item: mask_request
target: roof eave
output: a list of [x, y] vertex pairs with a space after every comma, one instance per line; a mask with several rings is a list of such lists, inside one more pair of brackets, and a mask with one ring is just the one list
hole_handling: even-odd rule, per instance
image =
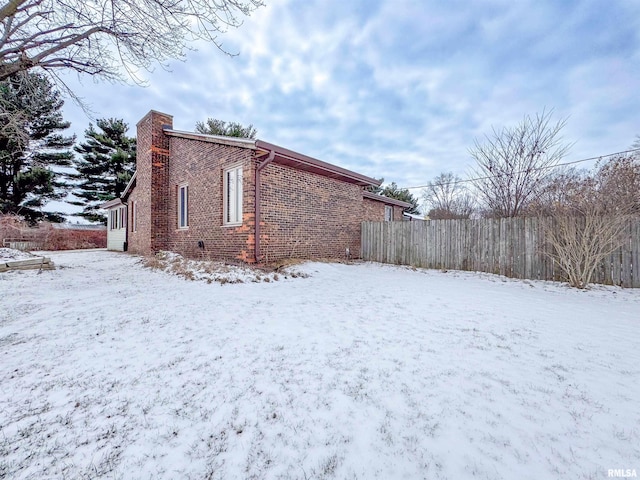
[[137, 170], [136, 170], [130, 179], [120, 196], [122, 199], [126, 199], [128, 195], [130, 190], [135, 182], [137, 175]]
[[217, 135], [203, 134], [194, 132], [190, 132], [171, 129], [166, 129], [162, 132], [169, 136], [214, 143], [256, 150], [256, 140], [237, 137], [232, 137]]
[[363, 191], [363, 197], [369, 199], [404, 208], [411, 208], [413, 205], [407, 202], [406, 202], [392, 198], [366, 191]]
[[113, 199], [103, 203], [104, 204], [99, 205], [99, 208], [103, 209], [107, 209], [121, 205], [123, 205], [122, 199], [118, 197], [118, 198]]
[[292, 167], [296, 168], [295, 163], [305, 165], [313, 169], [318, 171], [331, 178], [335, 178], [362, 186], [379, 186], [381, 182], [375, 179], [314, 158], [261, 140], [256, 140], [255, 145], [259, 150], [272, 151], [275, 153], [274, 163], [286, 163], [286, 161], [293, 163]]

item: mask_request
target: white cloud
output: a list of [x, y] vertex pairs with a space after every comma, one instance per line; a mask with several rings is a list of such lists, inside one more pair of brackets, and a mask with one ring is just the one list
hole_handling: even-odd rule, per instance
[[[565, 136], [576, 143], [571, 157], [601, 154], [628, 146], [639, 132], [638, 123], [640, 75], [639, 7], [633, 2], [610, 4], [604, 10], [598, 1], [576, 3], [488, 1], [481, 4], [465, 2], [355, 1], [341, 4], [316, 0], [305, 2], [275, 2], [251, 15], [240, 29], [225, 34], [225, 46], [241, 55], [231, 59], [207, 44], [189, 54], [186, 63], [172, 63], [173, 73], [160, 70], [148, 75], [150, 86], [146, 89], [106, 84], [79, 86], [78, 91], [92, 103], [97, 115], [123, 117], [132, 126], [151, 108], [173, 114], [177, 128], [192, 129], [196, 121], [212, 117], [255, 124], [260, 138], [403, 185], [423, 184], [444, 170], [463, 175], [472, 161], [467, 153], [475, 138], [491, 132], [491, 126], [513, 125], [526, 115], [554, 108], [558, 117], [570, 116]], [[89, 122], [71, 106], [67, 110], [79, 133]]]

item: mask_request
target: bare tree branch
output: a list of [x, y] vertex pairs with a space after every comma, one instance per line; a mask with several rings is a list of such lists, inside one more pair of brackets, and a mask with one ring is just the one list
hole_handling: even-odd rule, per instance
[[0, 8], [0, 21], [4, 21], [5, 18], [11, 17], [17, 13], [19, 9], [19, 7], [27, 2], [27, 0], [10, 0]]
[[473, 197], [463, 184], [461, 179], [452, 173], [442, 173], [433, 179], [422, 192], [423, 199], [428, 207], [428, 216], [432, 219], [456, 219], [469, 218], [475, 210], [475, 201]]
[[549, 173], [549, 169], [560, 161], [566, 154], [570, 146], [562, 142], [561, 132], [567, 123], [565, 119], [551, 125], [552, 111], [543, 112], [534, 118], [526, 116], [520, 124], [513, 128], [504, 128], [498, 132], [494, 127], [492, 136], [486, 136], [483, 144], [476, 140], [470, 152], [477, 165], [473, 172], [475, 177], [481, 177], [473, 182], [490, 215], [500, 217], [511, 217], [520, 215], [531, 201], [539, 195], [541, 187]]
[[[555, 260], [565, 273], [570, 284], [578, 288], [587, 288], [599, 264], [629, 240], [629, 223], [633, 215], [637, 216], [640, 212], [636, 203], [640, 181], [640, 169], [633, 171], [633, 160], [614, 158], [602, 166], [591, 176], [569, 172], [569, 176], [559, 176], [557, 184], [560, 195], [555, 194], [555, 201], [546, 205], [547, 210], [540, 213], [551, 216], [542, 220], [543, 230], [547, 241], [551, 248], [545, 253]], [[625, 190], [629, 185], [636, 185], [634, 190]]]
[[0, 7], [0, 81], [15, 73], [38, 67], [48, 71], [59, 68], [66, 68], [111, 79], [123, 79], [122, 70], [130, 74], [137, 69], [150, 69], [154, 63], [164, 64], [168, 59], [182, 59], [192, 41], [203, 40], [211, 42], [224, 51], [219, 35], [242, 24], [241, 18], [264, 4], [262, 0], [109, 0], [102, 2], [90, 0], [10, 0]]

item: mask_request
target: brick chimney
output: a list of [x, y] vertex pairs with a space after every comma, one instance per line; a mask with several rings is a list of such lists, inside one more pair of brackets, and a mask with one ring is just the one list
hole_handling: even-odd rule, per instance
[[149, 243], [142, 248], [150, 253], [165, 249], [167, 244], [169, 221], [168, 215], [169, 189], [169, 137], [164, 134], [164, 129], [171, 129], [173, 125], [173, 116], [152, 110], [137, 123], [137, 159], [136, 163], [137, 177], [137, 189], [140, 189], [139, 223], [144, 225], [144, 237], [149, 239]]

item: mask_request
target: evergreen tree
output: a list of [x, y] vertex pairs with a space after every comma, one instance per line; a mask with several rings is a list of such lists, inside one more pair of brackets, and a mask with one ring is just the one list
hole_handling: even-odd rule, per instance
[[[382, 192], [383, 188], [384, 187], [371, 185], [366, 187], [365, 186], [365, 190], [372, 193], [376, 194], [380, 194]], [[375, 179], [377, 180], [382, 184], [384, 181], [384, 177], [379, 178], [381, 179]]]
[[124, 190], [135, 170], [136, 152], [136, 138], [127, 136], [128, 126], [122, 119], [109, 118], [96, 120], [97, 131], [91, 123], [85, 131], [85, 142], [75, 147], [75, 151], [81, 155], [73, 160], [78, 174], [73, 177], [79, 181], [73, 195], [81, 199], [70, 203], [84, 207], [82, 213], [77, 214], [92, 222], [100, 222], [106, 225], [106, 216], [99, 211], [99, 205], [104, 202], [120, 196]]
[[407, 213], [414, 214], [420, 214], [418, 200], [410, 193], [408, 189], [403, 189], [398, 187], [394, 181], [392, 183], [384, 187], [380, 192], [381, 195], [391, 198], [406, 202], [411, 204], [412, 206], [406, 210]]
[[196, 132], [204, 134], [217, 135], [255, 139], [258, 131], [252, 125], [244, 126], [242, 124], [235, 122], [226, 122], [218, 119], [208, 118], [206, 122], [197, 122], [195, 128]]
[[43, 212], [42, 208], [48, 201], [62, 199], [66, 195], [68, 187], [64, 180], [64, 174], [54, 168], [71, 166], [72, 153], [69, 149], [76, 140], [73, 136], [65, 137], [60, 132], [70, 127], [70, 123], [63, 120], [61, 110], [64, 103], [48, 78], [40, 74], [30, 73], [18, 73], [0, 82], [0, 102], [3, 114], [0, 118], [0, 213], [12, 213], [23, 217], [33, 224], [42, 219], [59, 222], [65, 220], [60, 213]]

